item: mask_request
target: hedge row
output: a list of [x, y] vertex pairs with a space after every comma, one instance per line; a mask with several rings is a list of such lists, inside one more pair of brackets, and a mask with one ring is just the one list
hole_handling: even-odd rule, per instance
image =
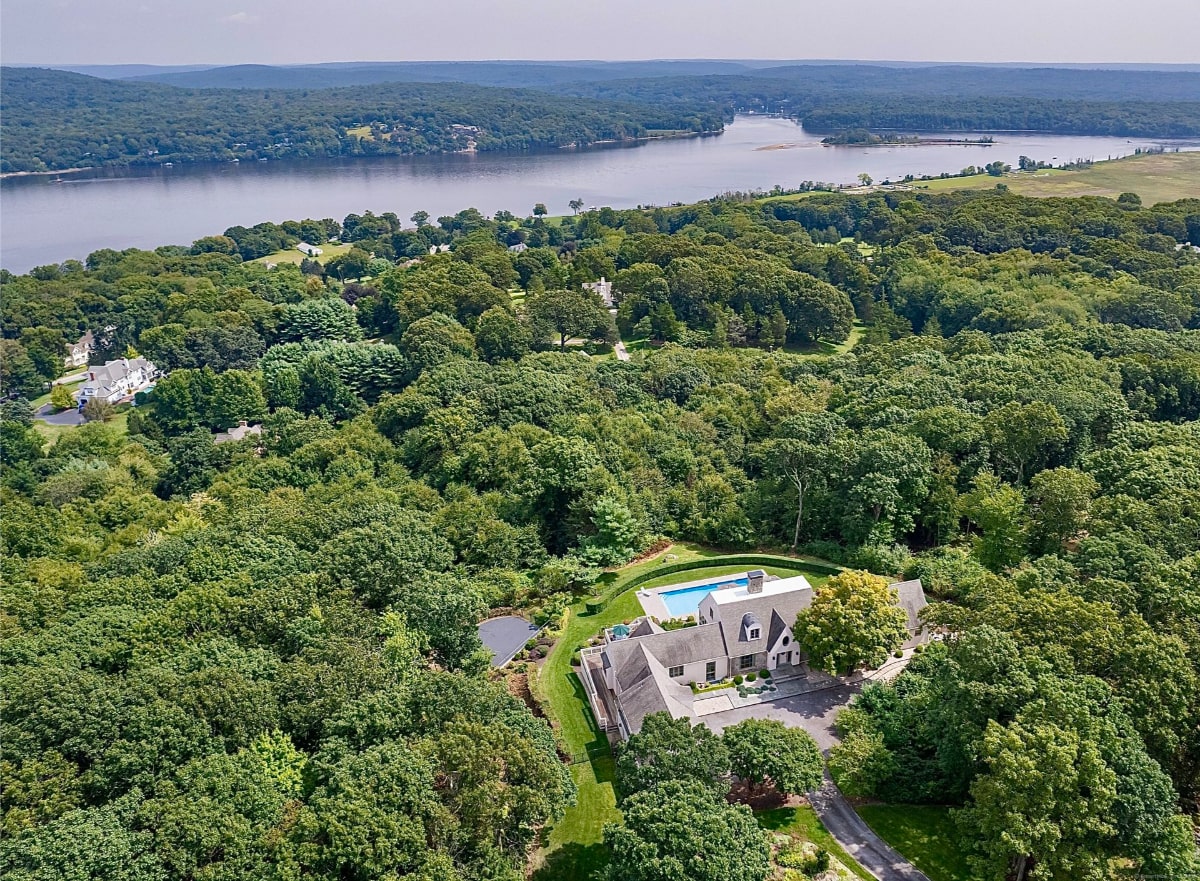
[[589, 614], [595, 614], [602, 610], [615, 598], [626, 591], [661, 576], [694, 570], [721, 566], [742, 565], [749, 567], [770, 567], [790, 569], [800, 572], [811, 572], [828, 575], [834, 575], [841, 571], [841, 566], [774, 555], [758, 554], [742, 554], [716, 557], [699, 560], [667, 564], [641, 574], [623, 582], [618, 582], [606, 592], [585, 601], [585, 611]]

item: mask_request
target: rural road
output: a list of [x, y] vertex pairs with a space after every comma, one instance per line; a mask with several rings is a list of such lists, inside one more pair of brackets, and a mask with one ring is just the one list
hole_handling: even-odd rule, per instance
[[856, 861], [882, 881], [930, 881], [927, 877], [876, 835], [847, 802], [828, 776], [822, 789], [810, 795], [810, 802], [827, 830]]
[[614, 350], [616, 357], [619, 361], [630, 361], [630, 356], [624, 345], [623, 341], [618, 340], [614, 345]]

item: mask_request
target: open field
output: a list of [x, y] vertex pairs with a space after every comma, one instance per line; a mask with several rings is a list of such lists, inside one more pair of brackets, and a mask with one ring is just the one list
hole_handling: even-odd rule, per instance
[[956, 828], [947, 807], [922, 805], [864, 805], [857, 809], [858, 813], [877, 834], [927, 875], [931, 881], [972, 881], [973, 877], [961, 848]]
[[933, 192], [966, 189], [991, 189], [998, 183], [1005, 183], [1012, 192], [1027, 196], [1056, 197], [1098, 196], [1115, 197], [1124, 192], [1136, 192], [1146, 205], [1188, 198], [1200, 198], [1200, 152], [1143, 155], [1096, 163], [1090, 168], [1078, 170], [1045, 170], [1034, 172], [1014, 172], [999, 178], [984, 174], [967, 177], [914, 182], [914, 189]]
[[[296, 249], [292, 248], [278, 251], [257, 259], [251, 262], [276, 264], [289, 263], [299, 266], [306, 256]], [[315, 259], [323, 265], [333, 258], [345, 254], [354, 246], [350, 243], [342, 243], [340, 244], [324, 244], [316, 246], [324, 252]]]

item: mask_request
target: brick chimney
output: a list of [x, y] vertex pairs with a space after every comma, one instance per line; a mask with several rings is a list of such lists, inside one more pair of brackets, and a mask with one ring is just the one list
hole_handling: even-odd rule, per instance
[[747, 592], [750, 594], [758, 594], [762, 592], [765, 579], [765, 572], [762, 570], [752, 570], [747, 573], [748, 579]]

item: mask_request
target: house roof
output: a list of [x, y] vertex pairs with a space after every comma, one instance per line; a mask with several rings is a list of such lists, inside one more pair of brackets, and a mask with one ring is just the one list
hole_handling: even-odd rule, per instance
[[[803, 575], [766, 583], [761, 594], [749, 594], [744, 587], [713, 593], [723, 623], [728, 655], [732, 657], [767, 651], [782, 634], [784, 628], [793, 626], [797, 615], [812, 602], [813, 590]], [[751, 627], [746, 624], [752, 620], [758, 631], [758, 638], [750, 638]], [[719, 597], [723, 594], [739, 594], [732, 597]]]
[[719, 624], [708, 624], [669, 631], [663, 631], [635, 637], [612, 641], [606, 646], [605, 654], [616, 671], [618, 694], [644, 677], [645, 671], [641, 669], [642, 662], [638, 658], [645, 652], [649, 652], [657, 662], [665, 668], [727, 657], [725, 642]]
[[95, 379], [88, 379], [83, 386], [83, 390], [93, 390], [98, 389], [109, 392], [117, 388], [122, 381], [132, 373], [139, 370], [152, 373], [155, 366], [144, 358], [110, 360], [103, 365], [94, 365], [88, 367], [89, 374], [94, 374]]
[[919, 617], [920, 612], [928, 605], [921, 580], [915, 579], [908, 581], [894, 583], [889, 586], [897, 593], [899, 607], [905, 611], [907, 618], [906, 626], [910, 634], [916, 634], [922, 627]]
[[631, 668], [635, 668], [640, 672], [633, 684], [619, 693], [619, 706], [630, 732], [638, 732], [645, 716], [654, 712], [667, 712], [674, 718], [691, 718], [693, 697], [690, 688], [673, 681], [669, 676], [666, 667], [656, 659], [644, 645], [639, 644], [629, 661]]

